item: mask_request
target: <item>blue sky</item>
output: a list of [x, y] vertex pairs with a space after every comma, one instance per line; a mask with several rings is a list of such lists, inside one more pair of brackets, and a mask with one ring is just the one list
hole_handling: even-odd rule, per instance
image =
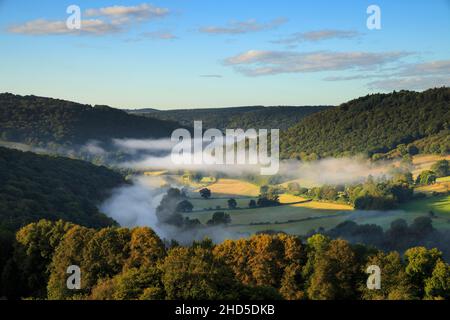
[[[0, 92], [41, 95], [92, 104], [105, 104], [122, 108], [135, 108], [152, 107], [160, 109], [254, 105], [305, 105], [338, 104], [369, 93], [404, 89], [421, 90], [436, 86], [450, 85], [450, 1], [385, 0], [302, 1], [298, 0], [260, 1], [165, 0], [161, 1], [46, 1], [0, 0]], [[66, 8], [73, 3], [81, 8], [81, 31], [73, 31], [64, 26], [67, 18]], [[369, 30], [366, 25], [368, 5], [377, 4], [381, 10], [381, 30]]]

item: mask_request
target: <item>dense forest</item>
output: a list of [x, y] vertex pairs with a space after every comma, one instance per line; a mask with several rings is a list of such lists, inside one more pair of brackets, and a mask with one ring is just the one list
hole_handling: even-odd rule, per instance
[[179, 123], [131, 115], [121, 110], [103, 106], [92, 106], [56, 99], [32, 96], [22, 96], [5, 93], [0, 95], [0, 139], [8, 141], [21, 142], [35, 146], [49, 147], [53, 144], [60, 146], [71, 146], [82, 145], [92, 140], [107, 142], [114, 138], [131, 138], [144, 139], [169, 137], [174, 129], [181, 128]]
[[421, 93], [408, 91], [370, 95], [345, 103], [338, 107], [319, 106], [315, 107], [249, 107], [160, 111], [152, 109], [135, 110], [128, 112], [103, 106], [89, 106], [61, 100], [31, 96], [21, 96], [9, 94], [0, 94], [0, 140], [22, 142], [30, 145], [47, 147], [81, 145], [93, 140], [108, 142], [113, 138], [140, 138], [144, 139], [169, 137], [173, 130], [182, 126], [192, 127], [194, 120], [202, 120], [205, 128], [278, 128], [282, 130], [281, 145], [281, 153], [284, 158], [316, 159], [320, 157], [365, 154], [369, 156], [388, 153], [403, 145], [416, 152], [429, 153], [448, 153], [450, 149], [450, 88], [439, 88], [426, 91]]
[[[24, 297], [37, 299], [160, 300], [240, 299], [245, 300], [283, 299], [293, 300], [390, 299], [448, 299], [450, 295], [450, 267], [443, 259], [440, 250], [421, 247], [408, 248], [403, 257], [397, 252], [384, 252], [362, 245], [353, 245], [342, 239], [334, 240], [322, 234], [316, 234], [304, 240], [297, 237], [281, 234], [274, 235], [262, 234], [239, 240], [229, 240], [217, 245], [206, 239], [188, 246], [181, 246], [175, 243], [167, 245], [149, 228], [138, 228], [130, 229], [113, 227], [96, 230], [61, 221], [53, 222], [43, 220], [26, 226], [17, 232], [13, 247], [9, 252], [1, 252], [0, 260], [3, 264], [0, 287], [3, 295], [12, 298]], [[383, 270], [381, 290], [369, 290], [366, 285], [368, 276], [365, 271], [372, 265], [377, 265]], [[81, 271], [81, 289], [69, 290], [67, 286], [67, 267], [77, 265]]]
[[97, 205], [109, 195], [109, 191], [125, 182], [121, 175], [104, 167], [98, 167], [87, 162], [59, 157], [40, 155], [29, 152], [24, 152], [0, 147], [0, 229], [15, 230], [29, 223], [43, 219], [55, 220], [62, 219], [86, 226], [93, 227], [104, 227], [114, 225], [114, 221], [98, 211]]
[[331, 156], [339, 156], [362, 153], [371, 156], [377, 153], [386, 153], [396, 148], [401, 144], [413, 145], [417, 141], [419, 151], [438, 153], [450, 153], [450, 88], [432, 89], [422, 92], [403, 91], [386, 94], [378, 94], [370, 95], [345, 103], [340, 106], [306, 117], [281, 136], [281, 153], [286, 158], [299, 158], [304, 159]]
[[191, 127], [194, 121], [203, 121], [204, 128], [231, 129], [248, 129], [252, 128], [259, 129], [276, 129], [285, 130], [294, 125], [303, 118], [307, 116], [331, 108], [328, 106], [307, 106], [299, 107], [287, 106], [271, 107], [255, 106], [253, 107], [241, 107], [208, 109], [199, 109], [171, 110], [163, 111], [152, 109], [146, 109], [130, 111], [131, 114], [136, 114], [160, 119], [181, 122], [183, 125]]
[[[449, 232], [433, 228], [434, 212], [425, 212], [409, 225], [403, 220], [395, 220], [387, 230], [375, 225], [361, 225], [348, 221], [328, 230], [320, 228], [301, 238], [268, 230], [249, 238], [214, 244], [209, 239], [183, 246], [169, 239], [161, 239], [150, 227], [120, 228], [114, 220], [99, 212], [98, 206], [114, 188], [126, 183], [119, 173], [83, 161], [0, 148], [0, 298], [156, 300], [240, 299], [245, 300], [277, 299], [298, 300], [369, 299], [450, 299]], [[419, 93], [405, 91], [384, 95], [372, 95], [349, 102], [338, 107], [255, 107], [231, 109], [161, 112], [161, 119], [143, 117], [103, 106], [93, 107], [60, 100], [7, 94], [0, 95], [0, 140], [16, 141], [38, 146], [75, 146], [94, 140], [106, 142], [113, 138], [167, 138], [175, 128], [203, 119], [205, 127], [285, 128], [281, 142], [284, 156], [306, 159], [364, 153], [370, 156], [403, 156], [405, 161], [418, 152], [449, 153], [450, 88], [441, 88]], [[292, 182], [286, 187], [290, 193], [315, 200], [348, 203], [361, 210], [388, 210], [421, 195], [413, 193], [413, 187], [432, 185], [438, 177], [448, 176], [448, 161], [442, 161], [415, 177], [402, 166], [390, 173], [390, 177], [373, 178], [351, 185], [324, 185], [308, 189]], [[192, 211], [193, 206], [182, 190], [169, 189], [156, 210], [156, 219], [180, 232], [197, 228], [226, 228], [232, 218], [224, 212], [216, 212], [206, 224], [184, 217], [183, 213]], [[366, 288], [367, 268], [377, 264], [383, 271], [382, 290], [371, 291]], [[82, 271], [82, 289], [67, 290], [67, 266], [78, 265]], [[249, 203], [249, 207], [278, 205], [278, 194], [269, 188], [255, 201]], [[230, 199], [227, 204], [231, 209], [237, 206], [236, 200]], [[180, 118], [186, 121], [180, 124], [170, 121]], [[201, 195], [209, 198], [207, 189], [202, 189]]]
[[364, 243], [362, 244], [373, 246], [386, 252], [392, 251], [396, 251], [402, 254], [406, 252], [409, 248], [416, 246], [424, 246], [428, 248], [436, 248], [442, 252], [445, 261], [450, 261], [450, 231], [444, 229], [440, 230], [434, 228], [432, 223], [434, 216], [429, 214], [428, 216], [417, 217], [410, 225], [403, 219], [397, 219], [391, 222], [390, 227], [384, 231], [380, 225], [368, 224], [359, 225], [351, 220], [342, 223], [327, 231], [322, 228], [311, 233], [312, 235], [318, 232], [335, 239], [339, 238], [347, 240], [353, 243]]

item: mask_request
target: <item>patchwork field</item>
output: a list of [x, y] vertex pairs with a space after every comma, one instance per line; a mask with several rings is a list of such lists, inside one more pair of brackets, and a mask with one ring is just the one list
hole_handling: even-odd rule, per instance
[[[332, 216], [338, 214], [347, 214], [352, 211], [317, 210], [313, 209], [289, 206], [281, 206], [277, 207], [273, 207], [249, 209], [238, 209], [234, 210], [224, 209], [220, 210], [229, 214], [232, 218], [232, 225], [270, 223], [277, 223], [321, 217], [328, 216]], [[210, 219], [214, 211], [204, 211], [202, 212], [195, 212], [187, 214], [190, 218], [197, 218], [204, 223]]]
[[259, 188], [257, 185], [247, 182], [239, 180], [233, 179], [219, 179], [218, 181], [212, 184], [208, 185], [208, 189], [210, 189], [214, 196], [220, 197], [229, 196], [246, 196], [255, 197], [259, 195]]
[[[256, 201], [261, 188], [255, 184], [235, 179], [220, 179], [216, 181], [202, 181], [203, 185], [195, 184], [190, 184], [191, 189], [190, 200], [194, 207], [194, 212], [185, 215], [191, 218], [197, 218], [204, 224], [211, 218], [214, 212], [221, 211], [228, 213], [233, 221], [227, 228], [231, 231], [244, 234], [250, 234], [260, 231], [270, 230], [287, 232], [292, 234], [303, 235], [314, 229], [322, 228], [329, 229], [347, 220], [351, 220], [361, 224], [376, 224], [387, 229], [395, 219], [403, 219], [410, 223], [419, 216], [433, 216], [433, 225], [439, 229], [450, 229], [450, 196], [430, 196], [435, 192], [444, 193], [450, 190], [450, 177], [439, 178], [435, 185], [420, 187], [416, 191], [428, 194], [427, 198], [409, 202], [401, 206], [397, 210], [385, 211], [355, 211], [352, 206], [344, 204], [314, 201], [289, 194], [280, 195], [281, 206], [264, 208], [249, 208], [249, 203], [252, 199]], [[414, 156], [414, 175], [429, 169], [435, 162], [444, 159], [450, 159], [450, 156], [426, 155]], [[198, 192], [203, 186], [210, 189], [212, 193], [212, 198], [206, 200], [201, 198]], [[227, 201], [232, 198], [237, 201], [237, 209], [229, 210]], [[301, 181], [302, 186], [312, 186], [315, 184]], [[287, 186], [287, 181], [279, 186]]]
[[[328, 210], [337, 211], [341, 210], [345, 211], [349, 211], [353, 210], [353, 207], [349, 205], [328, 202], [312, 201], [304, 202], [308, 199], [288, 194], [284, 194], [280, 196], [280, 202], [283, 204], [292, 204], [291, 207], [296, 207], [313, 209], [322, 210]], [[305, 203], [296, 203], [302, 201]]]
[[[227, 201], [231, 198], [230, 197], [218, 196], [213, 198], [205, 200], [205, 199], [199, 197], [193, 198], [188, 199], [193, 205], [195, 211], [204, 210], [214, 209], [215, 210], [220, 208], [221, 210], [228, 209], [228, 205]], [[233, 196], [237, 203], [237, 208], [248, 208], [250, 200], [257, 200], [257, 197], [237, 197]]]
[[421, 172], [426, 170], [430, 170], [433, 165], [437, 162], [441, 160], [450, 160], [450, 155], [443, 156], [441, 155], [417, 155], [413, 157], [413, 163], [414, 167], [412, 172], [415, 177], [421, 173]]
[[432, 211], [437, 214], [450, 218], [450, 194], [445, 196], [431, 197], [419, 200], [409, 202], [401, 206], [400, 209], [410, 212], [424, 212], [428, 213], [428, 212]]
[[[439, 229], [450, 229], [450, 196], [440, 196], [414, 201], [401, 206], [398, 210], [386, 211], [355, 211], [351, 206], [313, 201], [276, 207], [248, 209], [248, 200], [256, 198], [237, 198], [239, 209], [233, 210], [227, 209], [227, 199], [213, 199], [207, 200], [195, 199], [191, 201], [196, 209], [201, 209], [215, 208], [214, 204], [221, 205], [221, 210], [231, 215], [232, 222], [228, 229], [234, 232], [245, 234], [250, 234], [260, 231], [272, 230], [285, 232], [298, 235], [303, 235], [314, 229], [321, 228], [329, 229], [347, 220], [351, 220], [359, 224], [376, 224], [386, 229], [395, 219], [403, 219], [410, 223], [418, 217], [428, 216], [430, 211], [434, 212], [433, 225]], [[216, 210], [198, 211], [187, 214], [191, 218], [195, 218], [206, 224]], [[282, 203], [291, 203], [303, 200], [303, 198], [287, 195], [281, 195]]]
[[[450, 230], [450, 199], [448, 196], [435, 199], [427, 199], [411, 203], [398, 210], [388, 211], [347, 211], [336, 212], [313, 210], [298, 212], [293, 211], [289, 214], [283, 214], [283, 209], [279, 208], [271, 208], [273, 209], [268, 216], [276, 219], [281, 216], [288, 217], [302, 217], [310, 216], [314, 218], [297, 221], [293, 221], [289, 223], [254, 225], [236, 225], [235, 220], [241, 222], [250, 220], [250, 215], [240, 213], [239, 217], [232, 213], [231, 215], [233, 220], [232, 225], [228, 227], [231, 231], [242, 233], [253, 233], [268, 230], [281, 231], [298, 235], [303, 235], [314, 229], [321, 228], [330, 229], [347, 220], [353, 221], [359, 224], [375, 224], [387, 229], [394, 220], [399, 219], [403, 219], [410, 223], [415, 219], [422, 216], [426, 216], [430, 209], [436, 214], [432, 221], [435, 228], [443, 230]], [[260, 214], [266, 216], [262, 209], [258, 209], [253, 214], [251, 218], [261, 220], [268, 220], [257, 215], [259, 210]]]
[[415, 189], [416, 192], [421, 192], [429, 195], [435, 193], [435, 192], [440, 193], [446, 193], [450, 191], [450, 177], [445, 177], [443, 178], [439, 178], [436, 183], [432, 185], [422, 186]]

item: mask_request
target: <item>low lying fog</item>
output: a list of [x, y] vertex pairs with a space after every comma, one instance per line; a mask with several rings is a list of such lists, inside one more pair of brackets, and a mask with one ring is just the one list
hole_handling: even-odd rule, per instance
[[[142, 176], [135, 177], [131, 185], [123, 187], [114, 191], [111, 197], [103, 203], [100, 209], [125, 227], [148, 226], [154, 229], [162, 238], [173, 239], [182, 242], [190, 242], [194, 240], [200, 240], [207, 236], [218, 242], [228, 239], [238, 238], [242, 235], [232, 233], [221, 227], [208, 227], [182, 232], [175, 227], [159, 223], [156, 214], [156, 209], [167, 190], [161, 187], [156, 178]], [[114, 145], [120, 152], [128, 154], [131, 160], [113, 164], [120, 168], [133, 169], [137, 171], [166, 170], [183, 170], [198, 171], [206, 173], [222, 173], [238, 178], [244, 174], [259, 174], [260, 165], [177, 165], [173, 163], [169, 153], [175, 143], [168, 139], [163, 140], [114, 140]], [[329, 184], [347, 184], [365, 180], [370, 175], [376, 177], [388, 174], [389, 162], [374, 164], [365, 159], [355, 157], [353, 158], [325, 159], [306, 163], [292, 160], [281, 162], [279, 173], [286, 181], [300, 179], [316, 185]], [[107, 153], [97, 142], [91, 142], [83, 148], [98, 155]], [[181, 186], [172, 185], [171, 187], [181, 188]]]

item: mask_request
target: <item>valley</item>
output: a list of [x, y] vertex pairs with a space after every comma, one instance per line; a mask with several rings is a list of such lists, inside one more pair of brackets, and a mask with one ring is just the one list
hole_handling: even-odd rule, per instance
[[[125, 317], [141, 307], [157, 319], [228, 318], [288, 319], [289, 314], [299, 318], [301, 311], [332, 311], [339, 305], [347, 318], [350, 307], [367, 306], [364, 300], [424, 300], [436, 311], [430, 300], [450, 300], [450, 44], [448, 40], [450, 0], [432, 1], [316, 1], [88, 1], [66, 2], [0, 0], [1, 75], [0, 80], [0, 306], [11, 305], [12, 314], [55, 306], [45, 300], [71, 301], [75, 313], [86, 315], [84, 304]], [[112, 300], [133, 301], [129, 312], [124, 303], [98, 303]], [[323, 307], [312, 300], [340, 301]], [[402, 306], [413, 313], [424, 304]], [[53, 315], [64, 318], [64, 312]]]
[[[277, 126], [282, 128], [278, 174], [270, 176], [260, 175], [260, 168], [245, 166], [228, 167], [224, 165], [182, 166], [172, 163], [170, 133], [179, 128], [189, 129], [188, 122], [161, 117], [126, 112], [103, 106], [89, 106], [56, 99], [0, 94], [0, 256], [1, 283], [7, 283], [2, 294], [11, 297], [68, 298], [73, 296], [62, 290], [58, 282], [65, 277], [65, 270], [53, 267], [55, 263], [77, 262], [93, 277], [83, 298], [96, 299], [124, 299], [116, 293], [112, 296], [102, 290], [112, 284], [116, 290], [131, 278], [146, 276], [157, 265], [158, 274], [149, 276], [157, 281], [156, 288], [128, 296], [155, 299], [178, 296], [181, 289], [165, 292], [159, 283], [168, 281], [166, 275], [180, 275], [179, 257], [190, 263], [212, 263], [211, 271], [224, 256], [230, 265], [242, 265], [235, 257], [258, 257], [262, 262], [275, 253], [274, 261], [287, 261], [279, 254], [288, 255], [279, 245], [293, 243], [296, 251], [306, 247], [308, 254], [318, 249], [313, 246], [315, 241], [324, 241], [333, 246], [341, 246], [364, 261], [366, 252], [397, 252], [400, 256], [416, 250], [437, 250], [444, 261], [450, 260], [450, 184], [448, 124], [444, 123], [450, 90], [443, 88], [420, 93], [413, 92], [360, 98], [338, 107], [246, 108], [219, 112], [219, 117], [209, 117], [212, 111], [186, 110], [187, 117], [199, 115], [212, 125], [228, 126], [243, 118], [243, 127]], [[245, 278], [239, 280], [239, 297], [288, 297], [275, 274], [270, 276], [269, 291], [264, 294], [252, 285], [248, 287]], [[424, 100], [437, 105], [435, 117], [427, 118], [428, 109], [421, 110], [423, 124], [415, 129], [414, 108]], [[382, 109], [385, 100], [393, 107], [406, 112], [394, 119]], [[378, 117], [377, 129], [368, 130], [371, 117]], [[334, 137], [322, 136], [336, 124]], [[284, 265], [280, 270], [287, 276], [290, 268]], [[99, 262], [105, 266], [97, 270], [91, 266]], [[352, 117], [364, 114], [355, 124]], [[297, 290], [294, 299], [305, 294]], [[111, 268], [104, 279], [104, 268]], [[71, 249], [80, 248], [82, 256]], [[145, 267], [127, 269], [133, 265]], [[237, 250], [228, 256], [228, 250]], [[252, 275], [244, 270], [245, 277]], [[350, 266], [362, 264], [355, 261]]]
[[[262, 232], [283, 232], [303, 236], [321, 228], [329, 230], [348, 220], [361, 224], [375, 224], [387, 229], [394, 220], [403, 219], [409, 224], [419, 217], [428, 216], [430, 212], [434, 212], [433, 223], [434, 227], [441, 230], [450, 230], [450, 197], [448, 193], [449, 177], [438, 178], [435, 184], [415, 187], [415, 193], [424, 193], [426, 197], [422, 199], [412, 200], [400, 205], [396, 209], [386, 210], [356, 210], [351, 204], [319, 200], [315, 200], [311, 197], [299, 196], [283, 191], [279, 195], [280, 206], [270, 207], [249, 207], [250, 201], [258, 201], [261, 185], [237, 178], [217, 178], [205, 176], [199, 181], [195, 182], [184, 176], [171, 175], [167, 172], [148, 172], [144, 175], [153, 177], [157, 176], [160, 185], [176, 184], [182, 186], [188, 190], [188, 200], [193, 206], [192, 212], [184, 213], [186, 217], [198, 220], [205, 225], [215, 212], [224, 212], [230, 215], [231, 223], [224, 227], [231, 232], [244, 236]], [[430, 170], [435, 163], [442, 160], [449, 160], [450, 156], [428, 155], [417, 155], [412, 158], [412, 171], [414, 180], [422, 171]], [[289, 183], [296, 182], [303, 186], [314, 187], [318, 183], [297, 179], [277, 184], [271, 187], [285, 189]], [[200, 196], [199, 191], [204, 188], [208, 188], [212, 194], [211, 198], [205, 199]], [[236, 199], [236, 208], [232, 209], [228, 207], [228, 199]], [[389, 166], [395, 167], [399, 166], [399, 161], [393, 161]], [[384, 171], [388, 171], [387, 166]]]

